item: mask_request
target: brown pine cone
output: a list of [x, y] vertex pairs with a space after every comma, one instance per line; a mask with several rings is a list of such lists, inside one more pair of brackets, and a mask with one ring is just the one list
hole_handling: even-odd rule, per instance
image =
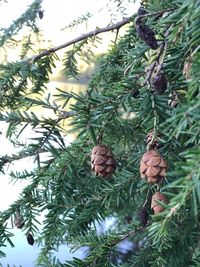
[[[146, 144], [149, 145], [152, 140], [154, 132], [154, 130], [152, 130], [147, 134], [146, 139]], [[156, 149], [160, 146], [159, 145], [157, 138], [154, 138], [154, 139], [150, 146], [151, 149]]]
[[158, 48], [158, 44], [156, 38], [155, 39], [155, 34], [152, 29], [151, 29], [146, 25], [145, 24], [140, 18], [139, 16], [137, 20], [136, 18], [136, 28], [135, 28], [138, 35], [151, 49], [156, 49]]
[[19, 229], [21, 229], [24, 225], [23, 217], [21, 216], [19, 212], [16, 212], [14, 216], [14, 225]]
[[95, 173], [95, 175], [103, 177], [109, 177], [115, 171], [116, 167], [116, 161], [114, 160], [113, 155], [111, 149], [106, 146], [102, 144], [99, 144], [92, 149], [91, 160], [91, 167], [92, 169]]
[[167, 168], [167, 164], [166, 162], [158, 152], [154, 150], [150, 150], [143, 155], [140, 164], [140, 170], [141, 178], [147, 178], [147, 181], [150, 183], [157, 183], [161, 181], [165, 175], [166, 173]]
[[163, 202], [164, 204], [168, 204], [169, 202], [169, 200], [162, 194], [158, 191], [152, 196], [151, 209], [153, 209], [155, 215], [156, 214], [162, 212], [165, 208], [159, 204], [158, 205], [157, 201]]
[[155, 93], [162, 94], [166, 91], [167, 87], [167, 80], [164, 74], [165, 73], [160, 72], [154, 76], [151, 83], [153, 88], [153, 90]]

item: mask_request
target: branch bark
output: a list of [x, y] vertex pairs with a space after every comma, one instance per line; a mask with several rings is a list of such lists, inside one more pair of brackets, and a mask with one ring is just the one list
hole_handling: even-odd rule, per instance
[[67, 47], [81, 41], [91, 37], [93, 37], [99, 34], [110, 31], [114, 30], [118, 30], [123, 26], [131, 22], [133, 17], [131, 16], [129, 17], [123, 19], [123, 20], [111, 25], [101, 28], [97, 28], [94, 30], [84, 34], [71, 40], [56, 47], [51, 48], [40, 53], [28, 59], [27, 61], [34, 62], [43, 57], [51, 54], [56, 52], [57, 51]]

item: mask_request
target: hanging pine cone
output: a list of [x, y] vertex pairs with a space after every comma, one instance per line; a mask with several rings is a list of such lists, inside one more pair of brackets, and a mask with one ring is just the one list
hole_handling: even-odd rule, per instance
[[39, 10], [38, 12], [40, 20], [41, 19], [42, 19], [44, 15], [43, 10]]
[[156, 150], [159, 146], [159, 144], [157, 138], [154, 138], [153, 143], [152, 140], [154, 134], [154, 130], [152, 130], [147, 134], [146, 139], [146, 144], [149, 145], [150, 149], [152, 149]]
[[115, 170], [116, 166], [116, 162], [113, 157], [113, 155], [111, 149], [106, 146], [102, 144], [99, 144], [92, 149], [91, 162], [91, 167], [92, 169], [95, 173], [95, 175], [105, 177], [109, 177]]
[[148, 221], [149, 214], [148, 213], [146, 207], [142, 207], [141, 209], [140, 207], [138, 214], [138, 218], [142, 226], [145, 227]]
[[153, 90], [155, 93], [162, 94], [166, 91], [167, 87], [167, 80], [163, 72], [159, 72], [161, 73], [156, 74], [153, 78], [151, 83], [153, 88]]
[[24, 225], [23, 217], [21, 216], [19, 212], [16, 212], [14, 216], [14, 225], [19, 229], [21, 229]]
[[137, 20], [136, 18], [136, 31], [139, 37], [152, 49], [156, 49], [158, 48], [158, 44], [156, 39], [153, 30], [152, 30], [146, 25], [145, 24], [141, 19], [142, 18], [138, 18]]
[[33, 245], [34, 243], [34, 239], [32, 235], [32, 234], [29, 233], [27, 236], [27, 241], [29, 245]]
[[152, 196], [151, 209], [153, 209], [155, 215], [156, 214], [162, 212], [165, 208], [159, 204], [158, 205], [157, 201], [163, 202], [164, 204], [168, 204], [169, 202], [167, 198], [162, 194], [158, 191]]
[[150, 183], [158, 183], [162, 180], [166, 173], [167, 168], [167, 164], [166, 162], [158, 152], [154, 150], [150, 150], [143, 155], [140, 164], [140, 172], [141, 178], [147, 178], [147, 181]]

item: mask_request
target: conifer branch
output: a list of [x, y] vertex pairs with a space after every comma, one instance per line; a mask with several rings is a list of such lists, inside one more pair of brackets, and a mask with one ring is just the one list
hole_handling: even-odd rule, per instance
[[[131, 17], [127, 17], [120, 21], [116, 23], [102, 28], [98, 28], [98, 27], [94, 30], [77, 37], [65, 43], [55, 47], [51, 48], [40, 53], [27, 60], [27, 61], [32, 62], [34, 62], [43, 57], [54, 53], [57, 51], [67, 47], [71, 45], [75, 44], [88, 38], [96, 36], [99, 34], [110, 31], [117, 30], [117, 35], [119, 30], [122, 26], [123, 26], [133, 21], [133, 16], [129, 16]], [[172, 11], [176, 10], [174, 9], [166, 9], [168, 10], [163, 10], [161, 11], [148, 14], [139, 16], [138, 15], [137, 19], [142, 19], [140, 18], [158, 15]]]
[[27, 150], [23, 151], [18, 154], [10, 156], [5, 155], [7, 156], [0, 157], [0, 167], [2, 167], [6, 164], [8, 163], [12, 163], [14, 161], [20, 160], [28, 157], [35, 156], [37, 152], [38, 153], [43, 153], [48, 151], [45, 149], [39, 148], [41, 149], [34, 150], [31, 152]]

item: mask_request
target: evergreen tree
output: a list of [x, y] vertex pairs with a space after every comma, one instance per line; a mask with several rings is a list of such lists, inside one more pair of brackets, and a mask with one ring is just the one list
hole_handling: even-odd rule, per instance
[[[118, 266], [157, 267], [200, 266], [200, 150], [199, 146], [200, 128], [200, 102], [199, 98], [200, 74], [200, 2], [196, 0], [151, 0], [143, 1], [137, 13], [120, 21], [84, 34], [60, 46], [40, 51], [35, 48], [33, 39], [43, 40], [36, 22], [43, 17], [42, 0], [35, 0], [25, 13], [7, 28], [1, 29], [0, 44], [4, 50], [12, 46], [22, 45], [22, 49], [19, 61], [1, 63], [0, 89], [1, 94], [0, 103], [1, 110], [0, 120], [7, 123], [7, 138], [19, 149], [15, 155], [2, 155], [0, 159], [1, 172], [10, 163], [28, 157], [33, 158], [38, 165], [33, 169], [20, 172], [11, 172], [10, 177], [16, 181], [25, 180], [29, 182], [17, 200], [5, 211], [0, 213], [0, 246], [13, 242], [7, 225], [9, 220], [15, 216], [15, 226], [24, 232], [30, 245], [36, 242], [42, 246], [38, 261], [38, 266]], [[79, 78], [78, 57], [84, 57], [86, 48], [99, 44], [99, 34], [110, 31], [116, 32], [116, 39], [107, 53], [96, 60], [95, 67], [86, 91], [76, 94], [58, 89], [55, 94], [44, 97], [57, 56], [56, 51], [66, 48], [65, 57], [61, 58], [67, 77]], [[62, 263], [51, 254], [62, 244], [71, 244], [74, 250], [83, 247], [88, 247], [88, 256], [84, 259], [75, 259]], [[101, 234], [96, 231], [97, 224], [110, 216], [115, 218], [115, 227]], [[70, 145], [66, 145], [65, 138], [66, 129], [62, 126], [69, 121], [77, 137]], [[36, 134], [26, 143], [19, 142], [19, 137], [28, 126]], [[33, 107], [41, 107], [54, 112], [54, 117], [35, 116]], [[24, 27], [29, 30], [30, 35], [18, 44], [15, 37]], [[119, 245], [126, 240], [131, 242], [132, 246], [128, 253], [123, 254]], [[122, 0], [114, 0], [110, 2], [117, 7], [119, 12], [124, 12], [125, 6]], [[73, 21], [70, 27], [90, 19], [89, 13]], [[38, 215], [45, 212], [42, 231], [38, 230]], [[123, 26], [127, 31], [122, 35], [118, 35]], [[86, 58], [89, 64], [92, 57], [89, 53]], [[44, 153], [48, 153], [48, 158], [42, 161]], [[71, 99], [73, 104], [66, 105]]]

